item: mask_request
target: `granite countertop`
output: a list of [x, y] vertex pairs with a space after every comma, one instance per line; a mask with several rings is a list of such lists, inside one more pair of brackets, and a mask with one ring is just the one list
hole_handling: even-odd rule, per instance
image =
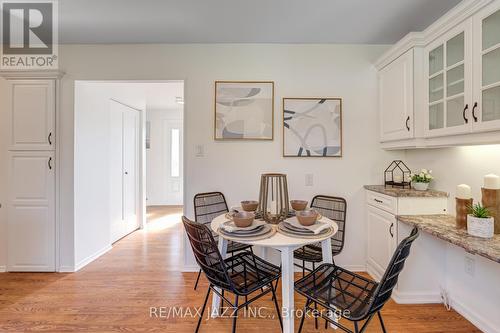
[[389, 186], [385, 187], [384, 185], [365, 185], [364, 188], [371, 191], [394, 197], [448, 197], [448, 193], [446, 192], [434, 190], [430, 189], [425, 191], [419, 191], [412, 189], [394, 188]]
[[457, 229], [455, 226], [455, 217], [450, 215], [415, 215], [413, 216], [406, 215], [402, 216], [397, 216], [398, 221], [412, 226], [416, 226], [421, 230], [437, 237], [443, 240], [463, 248], [469, 253], [479, 255], [496, 262], [500, 264], [500, 235], [494, 235], [494, 238], [486, 239], [480, 238], [468, 235], [466, 230]]

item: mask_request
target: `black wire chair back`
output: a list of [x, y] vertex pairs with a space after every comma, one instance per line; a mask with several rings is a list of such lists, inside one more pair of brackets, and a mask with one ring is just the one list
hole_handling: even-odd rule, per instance
[[409, 255], [412, 243], [419, 235], [418, 228], [414, 227], [409, 236], [401, 241], [396, 250], [374, 294], [373, 300], [368, 313], [374, 313], [380, 310], [383, 306], [390, 298], [393, 290], [398, 280], [398, 276], [404, 267], [405, 261]]
[[211, 231], [206, 225], [196, 222], [194, 222], [183, 216], [182, 219], [186, 232], [194, 254], [196, 261], [204, 273], [211, 284], [216, 285], [224, 289], [234, 289], [234, 286], [229, 276], [226, 265], [223, 260]]
[[229, 211], [224, 195], [220, 192], [210, 192], [206, 193], [200, 193], [195, 195], [194, 199], [195, 221], [202, 224], [206, 224], [211, 223], [212, 220], [223, 213], [227, 213]]
[[321, 195], [316, 195], [311, 202], [311, 208], [317, 211], [322, 215], [336, 222], [338, 226], [338, 232], [333, 236], [331, 240], [332, 244], [332, 251], [335, 253], [340, 253], [344, 246], [345, 233], [346, 221], [347, 203], [345, 199], [338, 197], [329, 196]]

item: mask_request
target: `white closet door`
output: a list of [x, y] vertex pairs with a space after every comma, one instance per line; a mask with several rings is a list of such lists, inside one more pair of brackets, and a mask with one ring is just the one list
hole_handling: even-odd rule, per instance
[[8, 82], [10, 86], [9, 97], [9, 104], [11, 107], [9, 114], [10, 131], [9, 135], [10, 139], [10, 150], [55, 150], [55, 86], [55, 80], [16, 80]]
[[55, 164], [53, 152], [9, 152], [9, 196], [8, 219], [8, 271], [55, 271]]
[[125, 228], [125, 232], [129, 233], [135, 230], [139, 227], [138, 222], [138, 189], [139, 185], [138, 170], [138, 161], [139, 149], [138, 145], [139, 131], [139, 112], [132, 109], [126, 109], [123, 114], [123, 199], [123, 207]]
[[139, 202], [138, 198], [139, 180], [138, 168], [139, 156], [139, 140], [140, 118], [139, 111], [131, 108], [111, 100], [110, 117], [110, 149], [109, 153], [110, 163], [110, 204], [111, 234], [112, 242], [115, 242], [130, 233], [139, 228]]

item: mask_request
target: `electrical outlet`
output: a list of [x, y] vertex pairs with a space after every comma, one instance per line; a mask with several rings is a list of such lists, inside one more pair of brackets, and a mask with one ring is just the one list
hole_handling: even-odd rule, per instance
[[469, 276], [473, 277], [475, 273], [475, 259], [472, 257], [466, 256], [465, 259], [465, 271]]
[[306, 174], [305, 177], [305, 186], [313, 186], [313, 174]]

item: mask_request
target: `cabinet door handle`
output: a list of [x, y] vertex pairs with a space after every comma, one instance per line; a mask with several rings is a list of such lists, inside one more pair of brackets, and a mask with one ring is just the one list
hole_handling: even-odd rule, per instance
[[378, 199], [374, 198], [374, 201], [378, 203], [382, 203], [384, 202]]
[[52, 170], [52, 157], [50, 157], [48, 161], [48, 164], [49, 170]]
[[474, 119], [474, 122], [477, 122], [478, 120], [478, 118], [475, 113], [476, 108], [477, 110], [478, 104], [476, 101], [475, 103], [472, 110], [472, 115]]
[[52, 145], [52, 132], [50, 132], [48, 136], [48, 141], [49, 145]]
[[468, 118], [466, 116], [466, 112], [468, 109], [468, 105], [467, 103], [463, 111], [463, 118], [466, 124], [468, 123]]
[[394, 223], [391, 223], [389, 230], [389, 232], [392, 238], [394, 238], [393, 229]]
[[409, 123], [410, 117], [409, 115], [406, 120], [406, 125], [407, 131], [410, 131]]

